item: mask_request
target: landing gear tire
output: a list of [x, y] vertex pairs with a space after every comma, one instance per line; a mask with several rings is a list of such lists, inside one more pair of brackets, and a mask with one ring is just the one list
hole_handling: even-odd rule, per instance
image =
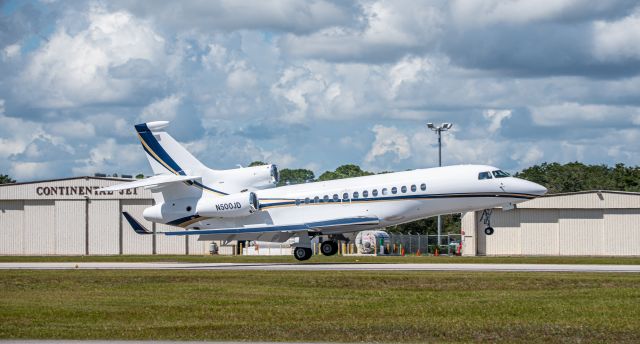
[[294, 250], [293, 254], [296, 259], [300, 261], [304, 261], [310, 259], [313, 254], [311, 248], [301, 247], [296, 247]]
[[326, 256], [331, 256], [337, 253], [338, 249], [338, 243], [335, 241], [331, 240], [329, 241], [325, 241], [321, 244], [320, 249], [321, 253]]
[[486, 227], [484, 230], [485, 234], [488, 235], [492, 235], [494, 232], [494, 228], [490, 227]]

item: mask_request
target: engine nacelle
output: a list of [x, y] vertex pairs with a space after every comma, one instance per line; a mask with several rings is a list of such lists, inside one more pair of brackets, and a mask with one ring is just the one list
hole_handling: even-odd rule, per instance
[[195, 211], [197, 215], [209, 217], [229, 218], [230, 217], [242, 217], [247, 216], [259, 210], [259, 202], [255, 193], [251, 192], [246, 192], [211, 198], [203, 198], [198, 201]]
[[216, 172], [222, 175], [218, 177], [218, 180], [224, 180], [226, 184], [238, 185], [246, 188], [265, 189], [275, 187], [279, 180], [279, 173], [276, 165], [258, 165], [260, 166], [247, 167]]

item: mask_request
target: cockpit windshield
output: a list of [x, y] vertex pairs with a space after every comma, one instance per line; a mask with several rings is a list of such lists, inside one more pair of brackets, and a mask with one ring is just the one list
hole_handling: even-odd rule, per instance
[[478, 179], [481, 180], [492, 179], [492, 177], [491, 173], [487, 171], [488, 172], [480, 172], [478, 176]]
[[494, 177], [497, 178], [503, 178], [510, 177], [510, 174], [501, 170], [497, 170], [492, 172]]

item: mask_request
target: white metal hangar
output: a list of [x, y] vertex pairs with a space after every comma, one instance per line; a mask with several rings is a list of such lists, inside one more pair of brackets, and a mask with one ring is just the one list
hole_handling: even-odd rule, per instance
[[196, 237], [174, 238], [161, 235], [152, 235], [144, 236], [136, 234], [121, 215], [122, 210], [129, 212], [146, 226], [154, 231], [171, 230], [169, 226], [152, 224], [143, 219], [142, 211], [153, 203], [151, 193], [147, 190], [139, 189], [108, 193], [95, 191], [100, 188], [120, 183], [129, 179], [90, 177], [73, 178], [0, 185], [0, 255], [70, 255], [165, 254], [206, 254], [208, 250], [208, 242], [199, 242]]
[[517, 209], [505, 211], [494, 209], [491, 218], [491, 225], [495, 230], [494, 235], [486, 235], [483, 230], [486, 226], [482, 218], [482, 211], [465, 213], [462, 219], [463, 243], [463, 256], [488, 255], [535, 256], [539, 255], [556, 256], [640, 256], [640, 193], [609, 191], [588, 191], [582, 192], [547, 195], [519, 204]]
[[[208, 253], [209, 242], [197, 241], [197, 236], [178, 238], [155, 235], [143, 236], [135, 234], [129, 224], [121, 215], [121, 211], [127, 211], [153, 231], [171, 231], [172, 227], [145, 221], [141, 211], [154, 203], [148, 190], [140, 189], [109, 193], [95, 191], [100, 188], [120, 183], [128, 179], [91, 177], [72, 178], [0, 185], [0, 255], [56, 255], [183, 254], [202, 255]], [[640, 193], [605, 191], [592, 191], [564, 194], [547, 195], [518, 205], [517, 209], [506, 211], [495, 209], [490, 223], [496, 230], [492, 236], [485, 235], [483, 230], [486, 226], [481, 219], [482, 212], [468, 212], [462, 218], [463, 244], [463, 255], [607, 255], [640, 255]]]

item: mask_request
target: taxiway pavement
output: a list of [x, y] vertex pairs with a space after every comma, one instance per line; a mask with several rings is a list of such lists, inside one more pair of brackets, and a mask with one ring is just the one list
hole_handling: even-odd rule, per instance
[[464, 271], [497, 272], [501, 271], [512, 272], [613, 272], [640, 273], [640, 265], [612, 265], [590, 264], [461, 264], [440, 263], [434, 264], [410, 263], [402, 263], [398, 264], [390, 263], [373, 264], [369, 263], [329, 263], [325, 264], [311, 263], [179, 263], [157, 262], [13, 262], [0, 263], [0, 270], [6, 269], [47, 270], [72, 270], [76, 269], [105, 270], [222, 270], [253, 270], [276, 271]]

